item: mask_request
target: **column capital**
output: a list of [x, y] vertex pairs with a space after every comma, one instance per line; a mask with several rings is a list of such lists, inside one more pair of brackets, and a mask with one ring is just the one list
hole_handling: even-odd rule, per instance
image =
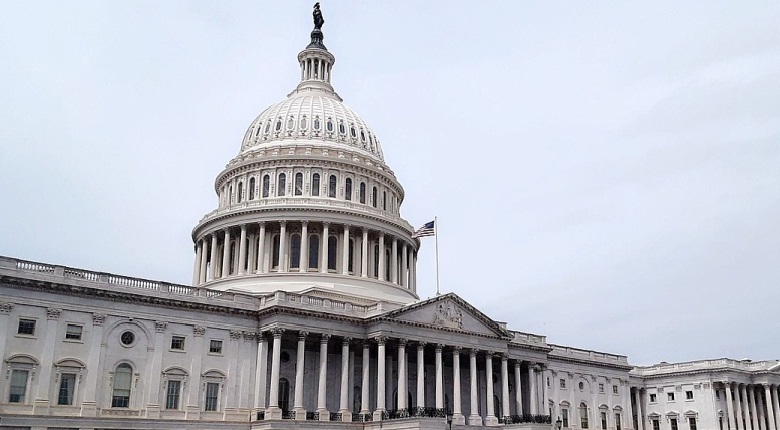
[[363, 234], [367, 234], [369, 233], [369, 229], [366, 227], [362, 227], [362, 229], [361, 229], [363, 233]]
[[351, 343], [353, 339], [352, 337], [343, 337], [342, 340], [342, 345], [347, 345], [351, 344]]
[[348, 230], [353, 226], [350, 224], [346, 223], [342, 225], [344, 230]]
[[287, 221], [281, 220], [283, 221], [279, 221], [280, 226], [282, 227], [286, 227]]
[[397, 342], [398, 342], [398, 347], [405, 347], [408, 342], [408, 340], [407, 339], [399, 338]]
[[508, 362], [508, 354], [504, 353], [498, 353], [497, 355], [500, 357], [502, 362]]
[[478, 355], [479, 350], [473, 348], [469, 350], [469, 355], [472, 357], [476, 357], [477, 353]]
[[420, 350], [424, 350], [427, 344], [427, 342], [423, 341], [418, 341], [417, 344], [417, 349]]
[[155, 331], [158, 332], [164, 332], [166, 331], [168, 322], [166, 321], [155, 321]]
[[494, 352], [489, 350], [486, 350], [485, 353], [486, 359], [492, 359], [494, 355]]
[[247, 228], [247, 225], [245, 224], [243, 224], [239, 227], [241, 227], [241, 230], [245, 232]]
[[4, 313], [6, 314], [11, 312], [13, 308], [14, 304], [10, 302], [0, 302], [0, 313]]
[[435, 351], [437, 352], [441, 352], [444, 349], [446, 345], [445, 345], [441, 343], [437, 343], [435, 347]]
[[274, 339], [281, 339], [282, 336], [285, 330], [286, 329], [282, 328], [276, 327], [275, 329], [274, 327], [271, 331], [272, 334]]
[[259, 225], [257, 226], [264, 227], [266, 223], [265, 221], [260, 221], [256, 223]]
[[257, 331], [255, 334], [255, 339], [256, 339], [258, 343], [264, 343], [266, 340], [264, 331]]
[[454, 355], [458, 355], [462, 352], [463, 348], [464, 347], [458, 346], [454, 346], [452, 347], [453, 353]]
[[206, 327], [202, 326], [193, 326], [193, 335], [196, 336], [204, 336], [206, 331]]
[[47, 308], [46, 311], [47, 319], [57, 319], [61, 316], [62, 310], [63, 309], [55, 308]]
[[308, 221], [301, 221], [301, 225], [303, 226], [307, 226], [308, 225]]
[[331, 336], [330, 334], [321, 334], [321, 337], [320, 342], [323, 343], [327, 344]]
[[[252, 331], [244, 331], [243, 333], [243, 337], [245, 341], [254, 341], [256, 336], [256, 332]], [[205, 327], [204, 329], [204, 335], [205, 333]]]
[[385, 345], [388, 339], [388, 337], [384, 336], [378, 336], [373, 339], [377, 342], [378, 345]]
[[299, 341], [301, 340], [305, 341], [309, 333], [306, 331], [298, 331], [298, 335], [297, 337]]
[[323, 220], [322, 224], [324, 228], [328, 228], [330, 224], [330, 222], [324, 221]]

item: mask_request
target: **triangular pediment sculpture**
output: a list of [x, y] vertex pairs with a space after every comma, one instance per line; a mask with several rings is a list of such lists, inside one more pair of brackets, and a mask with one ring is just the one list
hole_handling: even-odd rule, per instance
[[410, 305], [387, 313], [378, 317], [384, 320], [392, 320], [401, 322], [412, 323], [416, 325], [475, 333], [490, 336], [506, 337], [511, 335], [497, 323], [453, 293], [449, 293], [444, 295]]

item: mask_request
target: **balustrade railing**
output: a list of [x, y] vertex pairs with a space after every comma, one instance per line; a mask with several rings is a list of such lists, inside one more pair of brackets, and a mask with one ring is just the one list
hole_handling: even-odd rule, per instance
[[318, 421], [319, 419], [319, 412], [306, 412], [306, 420], [309, 421]]
[[353, 413], [352, 416], [352, 421], [355, 422], [372, 422], [373, 420], [373, 415], [370, 413]]
[[550, 415], [540, 415], [522, 414], [524, 415], [519, 415], [503, 416], [499, 421], [504, 424], [532, 423], [541, 424], [550, 424], [552, 423]]
[[263, 411], [258, 411], [256, 416], [256, 420], [264, 420], [265, 418], [265, 412]]
[[341, 422], [342, 420], [342, 414], [337, 412], [331, 412], [330, 415], [330, 421], [335, 422]]
[[282, 414], [282, 419], [285, 420], [295, 420], [296, 416], [296, 415], [295, 411], [283, 411]]

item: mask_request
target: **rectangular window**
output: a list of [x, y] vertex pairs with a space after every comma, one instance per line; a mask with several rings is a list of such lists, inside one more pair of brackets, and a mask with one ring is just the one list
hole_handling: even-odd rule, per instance
[[[688, 418], [689, 424], [689, 430], [697, 430], [696, 420], [694, 417], [690, 417]], [[761, 427], [763, 427], [762, 425]]]
[[677, 419], [675, 418], [671, 418], [670, 421], [670, 426], [671, 430], [678, 430], [678, 426]]
[[211, 340], [210, 343], [209, 347], [209, 351], [210, 353], [221, 354], [222, 352], [222, 346], [223, 342], [220, 340]]
[[649, 402], [651, 403], [655, 403], [657, 400], [657, 395], [655, 394], [649, 394]]
[[660, 423], [658, 419], [652, 419], [652, 429], [655, 430], [660, 430]]
[[608, 429], [607, 428], [607, 413], [605, 412], [601, 412], [601, 428], [604, 430]]
[[36, 321], [32, 319], [20, 318], [18, 322], [18, 329], [17, 333], [23, 335], [34, 335], [35, 331], [35, 327]]
[[564, 379], [560, 379], [560, 388], [565, 389], [566, 387], [566, 380]]
[[615, 413], [615, 426], [616, 430], [622, 430], [621, 415], [620, 413]]
[[165, 409], [178, 409], [180, 393], [181, 381], [176, 380], [172, 380], [167, 382], [166, 403]]
[[599, 390], [600, 393], [604, 393], [605, 389], [603, 382], [598, 384]]
[[568, 409], [562, 409], [562, 427], [564, 428], [568, 428], [569, 426], [569, 420], [568, 413]]
[[674, 392], [669, 392], [671, 393], [667, 393], [667, 400], [671, 402], [673, 402], [675, 400], [675, 396]]
[[58, 405], [73, 405], [73, 398], [76, 380], [76, 374], [63, 373], [60, 377], [60, 382], [58, 398]]
[[686, 400], [692, 400], [694, 399], [694, 395], [693, 391], [686, 391]]
[[81, 325], [73, 324], [67, 324], [65, 338], [73, 340], [81, 340], [83, 327]]
[[619, 394], [619, 390], [617, 385], [613, 385], [612, 388], [613, 394]]
[[185, 338], [186, 337], [178, 336], [172, 336], [171, 345], [171, 349], [174, 350], [184, 350]]
[[205, 403], [205, 411], [217, 411], [218, 401], [219, 387], [219, 383], [210, 382], [206, 384]]
[[581, 421], [581, 428], [584, 429], [588, 429], [589, 427], [589, 422], [588, 411], [587, 407], [583, 404], [579, 409]]
[[29, 372], [26, 370], [14, 369], [11, 374], [11, 378], [9, 390], [9, 403], [25, 403], [25, 396]]

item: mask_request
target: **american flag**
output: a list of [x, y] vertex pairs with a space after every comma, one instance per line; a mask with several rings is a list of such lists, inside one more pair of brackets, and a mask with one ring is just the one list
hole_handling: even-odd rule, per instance
[[426, 237], [435, 235], [435, 221], [430, 221], [424, 225], [412, 234], [412, 238]]

